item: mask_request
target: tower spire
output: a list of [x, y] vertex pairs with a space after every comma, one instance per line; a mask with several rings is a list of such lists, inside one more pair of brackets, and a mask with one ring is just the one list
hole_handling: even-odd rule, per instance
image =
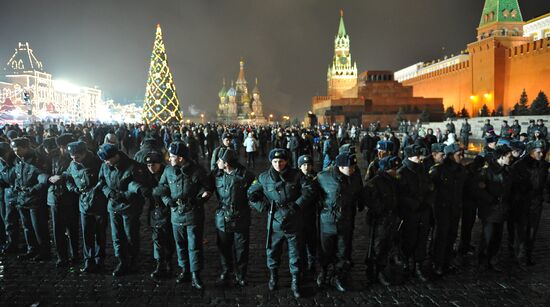
[[340, 12], [340, 20], [338, 32], [338, 36], [341, 37], [346, 36], [346, 31], [343, 16], [343, 9], [341, 9]]

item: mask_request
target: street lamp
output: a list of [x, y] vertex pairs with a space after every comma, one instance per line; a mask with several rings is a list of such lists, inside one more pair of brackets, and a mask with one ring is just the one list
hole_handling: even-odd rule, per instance
[[201, 113], [200, 115], [201, 119], [201, 123], [204, 124], [204, 114]]

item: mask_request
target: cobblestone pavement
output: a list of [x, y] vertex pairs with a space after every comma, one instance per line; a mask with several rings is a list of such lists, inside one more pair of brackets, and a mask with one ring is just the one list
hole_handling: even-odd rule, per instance
[[[248, 285], [244, 288], [231, 287], [223, 288], [214, 284], [220, 267], [216, 248], [213, 215], [215, 204], [213, 199], [207, 202], [205, 236], [205, 259], [206, 267], [202, 274], [206, 289], [202, 292], [191, 289], [190, 284], [176, 285], [174, 277], [155, 282], [148, 276], [153, 269], [151, 234], [143, 217], [141, 232], [143, 243], [139, 272], [122, 278], [113, 278], [110, 273], [114, 266], [114, 260], [110, 238], [108, 242], [108, 259], [105, 272], [95, 275], [80, 275], [77, 267], [68, 269], [56, 269], [54, 262], [35, 263], [28, 261], [18, 261], [15, 256], [0, 257], [0, 306], [59, 305], [91, 305], [95, 306], [119, 304], [132, 306], [149, 304], [166, 306], [199, 305], [234, 306], [240, 305], [325, 306], [355, 305], [368, 306], [404, 305], [433, 306], [503, 306], [550, 305], [550, 208], [546, 208], [541, 222], [540, 233], [535, 252], [536, 265], [524, 271], [510, 261], [508, 252], [505, 247], [500, 258], [507, 273], [477, 273], [473, 257], [456, 273], [439, 280], [423, 284], [413, 279], [400, 286], [385, 287], [378, 284], [367, 286], [364, 261], [367, 249], [367, 235], [364, 212], [358, 215], [353, 245], [353, 258], [354, 264], [350, 280], [351, 290], [343, 295], [333, 289], [317, 290], [312, 279], [306, 280], [303, 288], [304, 298], [295, 300], [290, 293], [290, 281], [286, 259], [280, 271], [280, 290], [271, 293], [267, 288], [268, 272], [265, 265], [265, 233], [266, 217], [254, 213], [251, 231], [251, 246]], [[268, 165], [265, 158], [258, 158], [261, 162], [255, 172], [265, 169]], [[475, 225], [475, 239], [479, 234], [479, 225]]]

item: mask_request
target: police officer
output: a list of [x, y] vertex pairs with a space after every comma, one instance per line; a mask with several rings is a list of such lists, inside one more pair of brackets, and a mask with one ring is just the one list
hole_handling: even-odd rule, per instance
[[534, 265], [532, 254], [541, 216], [543, 202], [548, 200], [544, 190], [548, 188], [547, 176], [548, 178], [549, 164], [544, 159], [543, 151], [545, 145], [540, 141], [533, 141], [527, 144], [526, 150], [527, 154], [522, 158], [512, 165], [510, 172], [514, 181], [510, 218], [508, 222], [513, 222], [516, 235], [514, 250], [520, 265]]
[[38, 155], [34, 150], [30, 148], [30, 141], [26, 138], [17, 138], [12, 140], [11, 146], [18, 158], [16, 163], [15, 170], [16, 177], [14, 186], [17, 196], [17, 201], [19, 212], [23, 226], [25, 238], [27, 245], [27, 253], [19, 257], [22, 259], [33, 259], [39, 261], [50, 259], [50, 238], [48, 228], [48, 217], [46, 203], [48, 170], [49, 168], [47, 162]]
[[329, 166], [333, 164], [335, 158], [338, 154], [338, 142], [336, 138], [335, 131], [331, 130], [329, 135], [327, 137], [323, 144], [323, 152], [322, 150], [323, 158], [323, 168], [327, 168]]
[[[463, 191], [463, 202], [461, 223], [460, 236], [460, 242], [458, 248], [458, 256], [463, 256], [469, 253], [473, 254], [475, 250], [474, 246], [471, 245], [472, 230], [476, 219], [478, 207], [478, 197], [471, 191], [476, 191], [479, 180], [481, 174], [481, 170], [485, 163], [485, 159], [481, 155], [477, 155], [474, 160], [465, 166], [467, 179]], [[456, 258], [460, 260], [460, 257]]]
[[493, 159], [492, 156], [493, 153], [496, 148], [498, 140], [498, 136], [491, 134], [490, 134], [485, 137], [485, 145], [480, 155], [485, 158], [486, 161], [489, 161]]
[[249, 189], [248, 193], [250, 202], [258, 211], [263, 212], [265, 208], [264, 198], [269, 203], [268, 234], [266, 247], [267, 255], [267, 265], [270, 271], [270, 276], [268, 285], [271, 292], [278, 287], [278, 270], [284, 241], [287, 241], [290, 272], [292, 276], [291, 289], [295, 298], [301, 297], [300, 289], [301, 257], [300, 251], [303, 233], [302, 206], [308, 203], [312, 196], [312, 190], [309, 181], [305, 180], [299, 171], [288, 166], [288, 153], [283, 149], [275, 148], [268, 154], [272, 165], [270, 169], [260, 174]]
[[212, 156], [212, 158], [210, 164], [210, 170], [214, 171], [219, 169], [217, 163], [219, 159], [223, 154], [226, 150], [232, 148], [231, 144], [232, 140], [232, 135], [227, 132], [222, 134], [222, 144], [214, 149]]
[[46, 138], [43, 142], [43, 147], [49, 160], [50, 172], [47, 203], [51, 211], [53, 231], [53, 235], [57, 257], [56, 265], [59, 267], [66, 267], [70, 262], [74, 263], [78, 257], [79, 234], [78, 209], [78, 194], [68, 191], [66, 184], [66, 171], [71, 162], [71, 158], [67, 152], [67, 145], [72, 139], [72, 135], [68, 134], [64, 134], [56, 138]]
[[377, 155], [374, 159], [368, 166], [367, 171], [365, 176], [365, 180], [367, 181], [373, 178], [376, 174], [378, 170], [378, 164], [379, 160], [387, 156], [391, 155], [394, 147], [394, 143], [390, 141], [386, 140], [379, 140], [376, 146], [377, 154]]
[[336, 290], [343, 292], [347, 291], [345, 282], [351, 266], [351, 244], [353, 233], [354, 221], [357, 210], [362, 211], [364, 207], [364, 195], [361, 178], [353, 175], [356, 170], [357, 160], [355, 154], [343, 153], [336, 157], [335, 166], [319, 173], [317, 177], [320, 193], [319, 192], [321, 210], [320, 217], [320, 253], [321, 271], [316, 282], [320, 288], [326, 283], [328, 266], [333, 263], [335, 274], [333, 279]]
[[367, 268], [367, 277], [371, 283], [377, 280], [383, 285], [397, 284], [402, 280], [398, 270], [392, 270], [392, 265], [395, 258], [399, 256], [398, 235], [398, 230], [401, 220], [398, 215], [398, 190], [396, 178], [397, 170], [401, 165], [401, 158], [393, 156], [388, 156], [383, 158], [379, 162], [379, 169], [377, 174], [365, 184], [365, 192], [368, 210], [367, 215], [367, 224], [369, 228], [369, 247], [366, 260]]
[[145, 158], [150, 152], [155, 151], [159, 153], [162, 153], [162, 148], [156, 138], [150, 137], [148, 137], [143, 140], [141, 145], [139, 151], [136, 152], [134, 156], [134, 160], [140, 163], [144, 164], [146, 163]]
[[72, 160], [66, 172], [68, 176], [66, 185], [68, 190], [79, 195], [79, 208], [83, 242], [83, 252], [84, 264], [81, 270], [82, 273], [94, 273], [102, 270], [105, 259], [106, 232], [108, 220], [107, 213], [107, 199], [103, 193], [102, 188], [98, 183], [99, 179], [99, 174], [102, 163], [98, 156], [87, 149], [86, 143], [82, 141], [72, 142], [67, 145], [67, 150]]
[[151, 228], [153, 245], [153, 256], [156, 262], [155, 268], [151, 275], [154, 280], [168, 275], [171, 267], [171, 259], [175, 249], [175, 245], [172, 226], [170, 219], [171, 208], [167, 206], [162, 202], [163, 188], [159, 186], [160, 179], [165, 168], [163, 156], [161, 152], [155, 151], [150, 151], [144, 156], [144, 161], [152, 178], [152, 194], [147, 192], [146, 202], [148, 203], [149, 214], [148, 215]]
[[190, 150], [183, 142], [174, 142], [169, 146], [170, 166], [166, 167], [160, 179], [159, 186], [168, 189], [162, 198], [164, 204], [171, 208], [171, 219], [179, 266], [182, 270], [176, 280], [177, 284], [189, 280], [189, 272], [191, 272], [192, 286], [199, 290], [203, 288], [203, 284], [200, 278], [200, 272], [203, 267], [203, 250], [204, 204], [212, 194], [213, 187], [204, 169], [196, 162], [192, 160]]
[[433, 248], [433, 253], [435, 265], [435, 274], [441, 276], [450, 269], [452, 249], [457, 236], [459, 222], [462, 211], [462, 201], [464, 185], [467, 178], [467, 174], [461, 163], [463, 159], [463, 153], [458, 144], [455, 143], [444, 147], [445, 158], [442, 163], [436, 164], [431, 168], [429, 173], [435, 188], [435, 201], [433, 205], [433, 210], [435, 221]]
[[410, 260], [405, 263], [407, 269], [413, 271], [417, 278], [424, 282], [428, 280], [428, 276], [424, 269], [423, 263], [426, 259], [426, 248], [430, 227], [431, 201], [431, 195], [433, 191], [433, 187], [429, 175], [421, 164], [420, 157], [422, 154], [422, 148], [416, 145], [409, 145], [404, 149], [405, 159], [397, 174], [398, 188], [400, 192], [400, 214], [403, 220], [402, 231], [402, 247], [404, 255]]
[[440, 143], [434, 143], [432, 144], [431, 145], [431, 155], [428, 155], [423, 161], [424, 168], [428, 171], [435, 165], [438, 164], [442, 163], [445, 157], [444, 151], [445, 145], [446, 144]]
[[463, 123], [460, 130], [460, 136], [462, 140], [462, 144], [463, 144], [465, 150], [467, 150], [469, 145], [469, 137], [471, 133], [471, 126], [468, 122], [468, 119], [466, 118]]
[[510, 192], [512, 183], [507, 166], [509, 165], [512, 155], [510, 147], [504, 145], [496, 147], [491, 158], [482, 169], [481, 176], [476, 193], [479, 200], [479, 216], [482, 222], [482, 233], [478, 257], [480, 271], [490, 270], [501, 271], [499, 267], [494, 265], [492, 261], [499, 249], [501, 242], [503, 230], [503, 224], [509, 213]]
[[118, 262], [116, 267], [113, 272], [113, 277], [121, 276], [136, 269], [137, 259], [139, 251], [140, 237], [140, 223], [139, 218], [143, 208], [143, 194], [149, 186], [149, 177], [147, 172], [142, 165], [135, 161], [130, 159], [126, 154], [120, 151], [116, 145], [106, 143], [102, 145], [97, 153], [100, 159], [104, 162], [100, 169], [99, 179], [104, 194], [108, 199], [108, 209], [111, 225], [111, 232], [114, 252]]
[[250, 209], [248, 202], [247, 190], [251, 185], [254, 179], [254, 175], [245, 169], [245, 167], [238, 163], [238, 155], [233, 149], [226, 149], [218, 160], [217, 165], [219, 170], [213, 173], [216, 187], [216, 194], [218, 201], [218, 207], [215, 218], [218, 251], [219, 249], [222, 271], [218, 280], [218, 284], [225, 284], [232, 275], [235, 267], [235, 280], [239, 286], [246, 286], [246, 276], [248, 263], [250, 236], [249, 230], [251, 219]]
[[316, 175], [313, 168], [313, 158], [309, 155], [303, 155], [298, 158], [298, 167], [304, 177], [305, 180], [309, 180], [313, 192], [313, 196], [308, 204], [304, 205], [302, 209], [304, 221], [304, 241], [302, 253], [304, 260], [304, 264], [308, 273], [314, 273], [317, 253], [318, 229], [318, 220], [317, 207], [315, 201], [317, 188]]
[[3, 192], [3, 197], [0, 201], [0, 205], [3, 205], [2, 216], [4, 223], [4, 229], [0, 229], [0, 231], [5, 232], [5, 244], [0, 252], [0, 254], [9, 254], [18, 252], [19, 234], [19, 217], [17, 207], [17, 196], [14, 190], [15, 178], [16, 178], [15, 169], [16, 156], [11, 148], [9, 143], [5, 142], [0, 142], [0, 188]]

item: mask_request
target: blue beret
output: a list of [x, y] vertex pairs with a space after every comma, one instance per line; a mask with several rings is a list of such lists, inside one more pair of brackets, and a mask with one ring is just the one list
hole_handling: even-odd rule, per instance
[[433, 143], [431, 146], [431, 152], [444, 152], [445, 144], [441, 143]]
[[447, 146], [445, 146], [444, 151], [445, 154], [453, 154], [461, 150], [460, 146], [456, 143], [454, 143]]
[[346, 153], [342, 153], [338, 155], [335, 160], [335, 165], [338, 166], [344, 167], [345, 166], [351, 166], [357, 164], [357, 159], [355, 155], [354, 154]]
[[389, 156], [382, 158], [379, 162], [379, 169], [380, 171], [384, 171], [392, 169], [397, 168], [401, 165], [401, 160], [399, 157], [393, 156]]
[[303, 155], [298, 158], [298, 167], [302, 166], [302, 165], [307, 163], [312, 164], [313, 164], [313, 158], [309, 155]]
[[58, 148], [58, 146], [56, 142], [56, 138], [54, 137], [50, 137], [43, 140], [43, 145], [44, 149], [50, 150], [54, 150], [54, 149]]
[[12, 140], [10, 145], [11, 145], [12, 148], [19, 147], [30, 147], [30, 141], [29, 139], [24, 137], [19, 137], [21, 138], [16, 138]]
[[147, 154], [144, 159], [144, 162], [147, 164], [158, 163], [162, 163], [164, 160], [164, 158], [161, 153], [160, 153], [156, 151], [152, 151], [148, 153]]
[[81, 141], [78, 141], [69, 143], [68, 142], [67, 149], [70, 155], [81, 154], [86, 152], [87, 150], [87, 146], [85, 142]]
[[97, 154], [102, 161], [104, 161], [109, 159], [113, 157], [117, 154], [119, 153], [119, 151], [118, 146], [113, 144], [106, 143], [102, 145], [101, 145], [99, 150], [98, 150]]
[[269, 154], [269, 160], [271, 161], [276, 158], [286, 160], [288, 160], [288, 155], [285, 149], [275, 148], [276, 149], [272, 149]]
[[392, 151], [393, 149], [393, 142], [386, 140], [381, 140], [377, 142], [377, 144], [376, 149], [379, 150], [388, 151]]
[[57, 142], [57, 146], [67, 146], [70, 142], [74, 142], [75, 140], [72, 134], [62, 134], [61, 136], [57, 137], [56, 144]]
[[169, 147], [169, 153], [177, 156], [182, 157], [187, 160], [190, 158], [190, 151], [186, 144], [182, 142], [172, 142]]
[[510, 140], [502, 138], [499, 138], [497, 142], [497, 146], [502, 145], [510, 146], [511, 143]]
[[232, 138], [232, 134], [230, 133], [223, 133], [222, 135], [222, 139], [227, 139], [225, 138], [230, 139]]
[[545, 146], [543, 142], [539, 140], [535, 140], [537, 141], [532, 141], [526, 144], [526, 149], [529, 153], [531, 150], [538, 149], [544, 149]]

